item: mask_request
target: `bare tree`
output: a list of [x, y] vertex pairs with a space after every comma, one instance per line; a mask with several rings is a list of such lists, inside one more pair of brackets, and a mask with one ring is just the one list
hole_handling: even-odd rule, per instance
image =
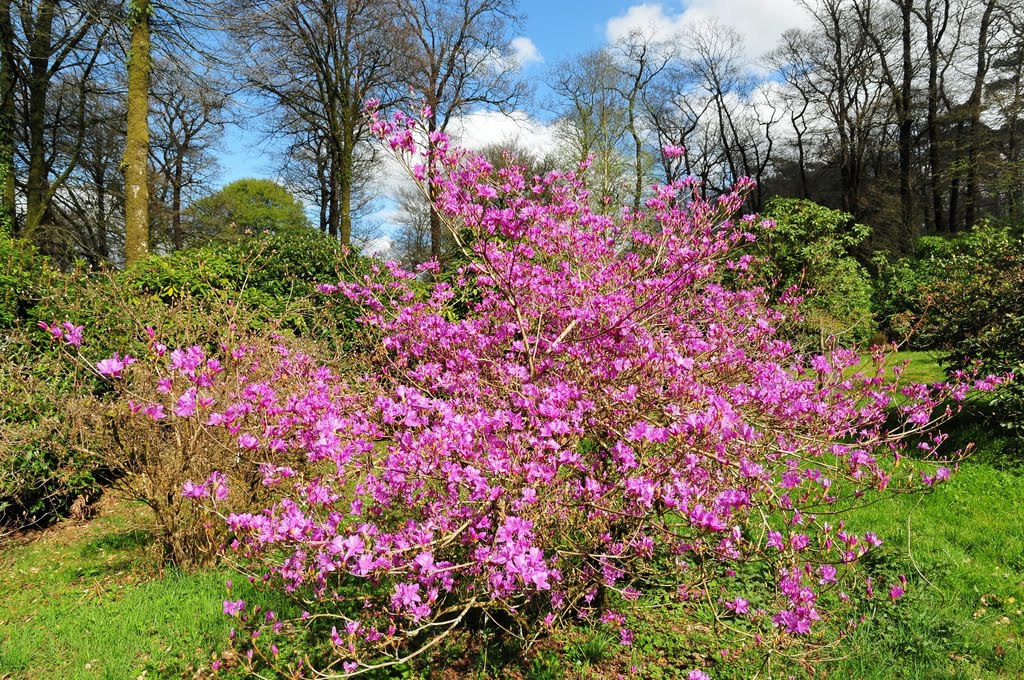
[[[72, 130], [58, 124], [53, 126], [52, 148], [59, 157], [75, 156], [76, 162], [73, 169], [54, 196], [50, 208], [60, 243], [67, 249], [66, 258], [83, 257], [95, 267], [110, 261], [123, 249], [123, 231], [124, 211], [123, 176], [120, 169], [125, 137], [125, 113], [122, 93], [103, 89], [86, 93], [85, 107], [89, 114], [83, 130]], [[56, 93], [59, 98], [73, 98], [68, 107], [75, 108], [79, 105], [73, 99], [82, 95], [75, 87], [58, 88]]]
[[[150, 148], [150, 161], [157, 180], [151, 205], [158, 208], [155, 218], [164, 213], [172, 247], [180, 250], [185, 244], [182, 216], [183, 207], [207, 186], [217, 167], [211, 151], [219, 140], [225, 125], [225, 110], [229, 102], [228, 95], [208, 79], [183, 71], [180, 64], [165, 60], [155, 65], [152, 89], [151, 119], [153, 132]], [[157, 231], [151, 224], [150, 233]]]
[[[511, 30], [520, 23], [515, 0], [394, 0], [398, 12], [400, 27], [398, 34], [408, 41], [407, 51], [401, 56], [408, 86], [426, 109], [427, 133], [445, 132], [454, 116], [478, 106], [506, 111], [514, 109], [526, 94], [526, 85], [517, 77], [511, 44]], [[442, 261], [442, 226], [439, 214], [431, 209], [431, 255]], [[428, 190], [431, 204], [436, 198], [434, 186], [430, 184]], [[433, 142], [428, 143], [428, 161], [432, 166]]]
[[613, 63], [611, 54], [606, 49], [584, 53], [576, 58], [559, 63], [550, 71], [549, 85], [556, 95], [552, 107], [556, 115], [556, 132], [564, 155], [568, 156], [573, 170], [588, 162], [583, 178], [594, 190], [598, 203], [597, 208], [619, 205], [627, 197], [623, 187], [628, 183], [630, 165], [627, 148], [628, 113], [619, 92], [621, 85], [621, 72]]
[[[74, 3], [57, 0], [12, 0], [4, 3], [0, 17], [0, 30], [4, 45], [2, 54], [6, 95], [3, 106], [8, 135], [1, 145], [16, 174], [22, 175], [16, 185], [24, 192], [25, 208], [24, 221], [15, 225], [17, 232], [34, 240], [46, 253], [57, 254], [60, 239], [55, 237], [51, 208], [53, 199], [74, 168], [76, 161], [75, 153], [65, 155], [60, 162], [51, 142], [55, 125], [78, 135], [79, 146], [90, 114], [85, 108], [86, 93], [92, 85], [92, 77], [101, 61], [108, 29], [101, 20], [111, 8], [101, 0]], [[8, 201], [13, 187], [12, 177], [5, 179]], [[61, 90], [59, 102], [52, 96], [58, 82]], [[69, 89], [77, 89], [77, 96], [68, 96]]]
[[611, 46], [611, 63], [619, 74], [616, 90], [624, 105], [625, 115], [625, 129], [631, 139], [633, 148], [633, 174], [632, 207], [634, 212], [640, 212], [643, 191], [647, 182], [649, 164], [644, 152], [649, 146], [643, 112], [644, 95], [652, 85], [668, 68], [676, 56], [673, 43], [659, 40], [641, 31], [634, 31]]
[[0, 0], [0, 227], [12, 235], [16, 229], [15, 146], [16, 112], [15, 103], [16, 67], [17, 69], [15, 39], [11, 14], [12, 0]]
[[318, 199], [323, 229], [346, 244], [351, 238], [354, 195], [368, 165], [359, 157], [373, 152], [365, 143], [369, 135], [368, 119], [363, 109], [367, 99], [395, 100], [397, 71], [404, 66], [398, 50], [402, 45], [394, 5], [376, 0], [299, 0], [283, 4], [264, 0], [235, 0], [229, 4], [234, 17], [229, 23], [237, 53], [244, 65], [244, 84], [270, 100], [277, 112], [269, 132], [287, 138], [298, 163], [313, 162], [320, 189]]

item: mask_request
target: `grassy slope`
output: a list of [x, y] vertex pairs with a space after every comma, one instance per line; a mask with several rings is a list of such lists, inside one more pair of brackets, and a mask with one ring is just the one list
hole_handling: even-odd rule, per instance
[[[834, 675], [862, 678], [1024, 678], [1024, 611], [1024, 525], [1021, 521], [1021, 509], [1024, 505], [1024, 478], [1019, 471], [1002, 471], [982, 462], [968, 462], [951, 481], [922, 498], [898, 497], [858, 511], [849, 523], [855, 528], [876, 530], [887, 543], [884, 568], [907, 573], [911, 584], [907, 598], [893, 615], [871, 621], [854, 635], [847, 659], [839, 663]], [[908, 557], [908, 518], [910, 534]]]

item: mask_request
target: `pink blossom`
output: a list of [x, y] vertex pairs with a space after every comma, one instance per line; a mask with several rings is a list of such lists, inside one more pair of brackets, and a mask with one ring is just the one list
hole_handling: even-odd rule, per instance
[[684, 146], [674, 145], [662, 145], [662, 152], [665, 157], [671, 159], [680, 158], [684, 156], [686, 152]]
[[124, 369], [130, 364], [135, 363], [135, 359], [126, 354], [122, 359], [116, 351], [112, 357], [100, 361], [95, 366], [98, 373], [102, 376], [110, 378], [120, 378]]

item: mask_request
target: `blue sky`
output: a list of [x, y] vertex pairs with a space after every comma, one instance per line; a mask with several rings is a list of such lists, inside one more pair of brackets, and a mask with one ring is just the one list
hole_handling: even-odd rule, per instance
[[[561, 60], [604, 45], [637, 29], [664, 41], [677, 38], [691, 25], [711, 19], [730, 26], [745, 37], [745, 51], [753, 63], [776, 44], [783, 31], [808, 22], [796, 0], [665, 0], [661, 2], [628, 0], [520, 0], [519, 8], [527, 17], [512, 43], [520, 59], [523, 78], [536, 87], [538, 104], [546, 97], [544, 81]], [[472, 147], [512, 140], [543, 153], [553, 151], [555, 137], [541, 106], [536, 104], [508, 117], [494, 112], [468, 112], [448, 130], [460, 143]], [[222, 173], [211, 189], [243, 177], [274, 177], [273, 147], [254, 130], [232, 125], [226, 132], [219, 156]], [[378, 225], [377, 237], [366, 247], [372, 252], [387, 249], [395, 232], [393, 191], [403, 183], [399, 169], [384, 159], [378, 183], [378, 209], [370, 220]], [[242, 112], [240, 118], [254, 120], [262, 111]]]

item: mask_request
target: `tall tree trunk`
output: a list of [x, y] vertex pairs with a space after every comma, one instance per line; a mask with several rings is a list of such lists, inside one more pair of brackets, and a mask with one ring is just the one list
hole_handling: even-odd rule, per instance
[[346, 124], [345, 135], [346, 139], [341, 150], [338, 187], [340, 195], [339, 206], [339, 239], [342, 245], [349, 245], [351, 240], [352, 224], [352, 214], [353, 165], [354, 161], [352, 145], [353, 144], [351, 132]]
[[130, 265], [146, 257], [149, 251], [149, 184], [148, 171], [149, 129], [148, 122], [151, 67], [151, 26], [152, 0], [132, 0], [129, 17], [131, 29], [131, 43], [128, 61], [127, 135], [123, 166], [125, 175], [125, 264]]
[[639, 82], [636, 82], [628, 101], [627, 114], [628, 131], [633, 142], [635, 155], [634, 160], [634, 183], [632, 201], [632, 209], [634, 213], [640, 213], [644, 184], [643, 161], [643, 152], [642, 139], [639, 134], [635, 109], [639, 88]]
[[927, 109], [928, 174], [930, 201], [930, 227], [937, 232], [946, 231], [949, 225], [944, 219], [942, 205], [940, 139], [938, 112], [940, 99], [939, 84], [939, 65], [942, 54], [941, 42], [947, 28], [950, 14], [950, 0], [941, 0], [942, 7], [941, 16], [937, 18], [933, 4], [934, 0], [926, 0], [925, 12], [922, 18], [926, 31], [926, 47], [928, 63], [928, 86]]
[[912, 27], [913, 0], [901, 0], [900, 7], [902, 23], [902, 81], [900, 89], [899, 106], [900, 123], [898, 137], [901, 210], [901, 218], [904, 238], [911, 249], [918, 230], [914, 224], [913, 196], [911, 156], [913, 129], [912, 98], [913, 78]]
[[978, 36], [976, 66], [973, 88], [967, 104], [969, 124], [968, 154], [964, 206], [964, 226], [970, 228], [976, 221], [978, 191], [980, 169], [979, 162], [982, 128], [981, 122], [982, 106], [982, 96], [989, 65], [988, 44], [989, 31], [993, 13], [996, 7], [996, 0], [986, 0], [979, 27]]
[[53, 254], [55, 244], [50, 241], [52, 234], [45, 234], [43, 225], [47, 211], [48, 173], [46, 162], [46, 110], [50, 79], [49, 73], [53, 22], [55, 9], [52, 2], [41, 2], [38, 11], [29, 42], [29, 71], [27, 89], [28, 166], [26, 184], [26, 206], [25, 235], [39, 246], [45, 252]]
[[184, 247], [184, 242], [182, 224], [182, 191], [184, 159], [183, 152], [178, 154], [175, 160], [172, 185], [172, 197], [171, 201], [172, 219], [172, 236], [174, 248], [178, 251]]
[[341, 199], [339, 171], [341, 162], [340, 154], [335, 143], [331, 147], [329, 165], [327, 173], [329, 186], [328, 221], [328, 235], [334, 239], [338, 239], [340, 227], [340, 207]]
[[10, 13], [12, 0], [0, 0], [0, 229], [12, 235], [17, 233], [15, 206], [14, 142], [15, 114], [14, 85], [15, 81], [14, 60], [14, 36]]
[[939, 53], [938, 46], [929, 44], [928, 100], [927, 109], [927, 127], [929, 154], [929, 190], [931, 202], [932, 222], [931, 226], [936, 231], [944, 231], [942, 216], [942, 195], [940, 185], [941, 170], [940, 165], [940, 150], [938, 112], [939, 95], [938, 90], [938, 61]]
[[[959, 172], [954, 172], [950, 179], [948, 217], [948, 223], [950, 232], [954, 232], [959, 228], [960, 187], [961, 181]], [[956, 126], [955, 139], [954, 146], [956, 150], [956, 155], [959, 156], [963, 135], [963, 122], [958, 122]]]
[[436, 107], [431, 107], [432, 114], [428, 119], [428, 142], [428, 152], [427, 166], [428, 170], [427, 183], [427, 193], [430, 203], [430, 228], [431, 258], [441, 265], [441, 244], [443, 227], [440, 215], [436, 208], [437, 194], [437, 188], [432, 180], [435, 172], [435, 148], [432, 140], [433, 134], [437, 129]]

